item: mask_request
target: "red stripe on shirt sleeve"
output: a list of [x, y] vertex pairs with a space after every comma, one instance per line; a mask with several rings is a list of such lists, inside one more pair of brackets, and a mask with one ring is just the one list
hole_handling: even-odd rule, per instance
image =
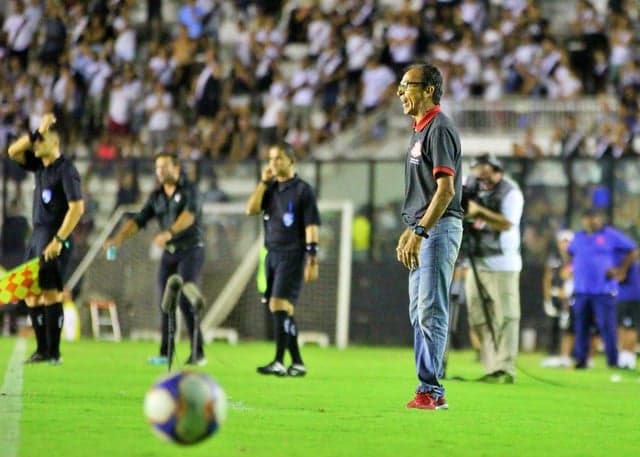
[[439, 166], [440, 167], [435, 167], [433, 170], [433, 176], [436, 176], [437, 173], [442, 173], [451, 176], [455, 176], [455, 171], [452, 169], [447, 167]]

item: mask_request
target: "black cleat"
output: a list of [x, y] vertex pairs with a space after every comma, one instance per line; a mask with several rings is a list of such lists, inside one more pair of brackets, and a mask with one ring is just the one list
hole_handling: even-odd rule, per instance
[[515, 380], [514, 376], [502, 370], [497, 371], [483, 376], [479, 381], [492, 384], [514, 384]]
[[277, 361], [274, 361], [269, 364], [265, 366], [258, 367], [257, 372], [264, 375], [274, 375], [282, 377], [282, 376], [286, 376], [287, 372], [286, 368], [282, 363]]
[[48, 364], [52, 366], [59, 366], [63, 364], [63, 362], [62, 357], [53, 357], [48, 360]]
[[36, 351], [23, 363], [27, 364], [31, 364], [47, 362], [49, 361], [49, 357], [42, 354]]
[[208, 362], [204, 355], [200, 355], [202, 356], [196, 357], [191, 356], [186, 360], [185, 364], [188, 365], [201, 366], [205, 366]]
[[287, 370], [287, 372], [288, 376], [297, 377], [304, 377], [307, 373], [306, 367], [302, 364], [292, 364]]

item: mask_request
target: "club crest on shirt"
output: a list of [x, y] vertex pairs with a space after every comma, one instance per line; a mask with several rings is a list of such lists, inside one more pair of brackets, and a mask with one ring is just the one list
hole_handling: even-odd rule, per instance
[[51, 201], [52, 197], [52, 191], [49, 189], [43, 189], [41, 195], [41, 196], [43, 203], [47, 204]]
[[179, 193], [177, 193], [174, 197], [175, 202], [178, 203], [181, 201], [181, 194]]
[[416, 141], [411, 149], [410, 154], [412, 158], [418, 158], [421, 156], [422, 152], [422, 145], [420, 141]]
[[294, 222], [294, 214], [291, 212], [285, 212], [282, 219], [285, 227], [290, 227]]

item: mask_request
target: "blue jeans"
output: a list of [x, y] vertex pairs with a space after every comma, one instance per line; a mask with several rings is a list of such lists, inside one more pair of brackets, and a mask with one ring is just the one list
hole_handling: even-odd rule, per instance
[[451, 217], [441, 219], [428, 233], [430, 237], [422, 241], [419, 257], [419, 268], [409, 273], [409, 317], [414, 330], [414, 350], [416, 370], [419, 381], [417, 392], [429, 392], [436, 400], [444, 395], [444, 388], [438, 380], [443, 374], [443, 359], [446, 346], [448, 329], [449, 293], [462, 236], [462, 220]]

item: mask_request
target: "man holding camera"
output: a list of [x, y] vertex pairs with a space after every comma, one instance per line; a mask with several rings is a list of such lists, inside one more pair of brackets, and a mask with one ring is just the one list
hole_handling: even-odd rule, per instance
[[503, 165], [495, 156], [484, 154], [475, 159], [471, 164], [477, 183], [476, 191], [471, 193], [466, 214], [469, 221], [468, 241], [469, 245], [468, 253], [472, 271], [467, 277], [466, 290], [470, 328], [479, 338], [481, 345], [481, 361], [487, 374], [481, 379], [485, 382], [511, 384], [515, 381], [515, 362], [518, 350], [520, 310], [519, 279], [522, 263], [520, 252], [520, 224], [524, 202], [523, 195], [517, 183], [505, 176]]

